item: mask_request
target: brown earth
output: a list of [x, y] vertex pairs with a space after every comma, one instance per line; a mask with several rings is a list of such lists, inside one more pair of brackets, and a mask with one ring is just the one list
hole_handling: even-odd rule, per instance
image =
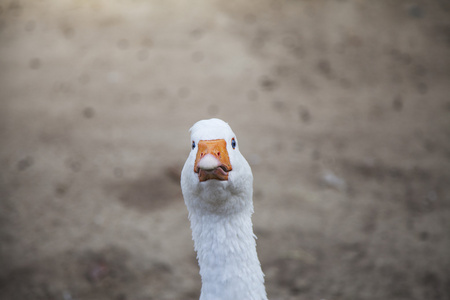
[[329, 299], [450, 299], [450, 4], [446, 1], [368, 1], [352, 0], [256, 1], [194, 0], [190, 1], [0, 0], [0, 176], [0, 299], [123, 299], [136, 300], [163, 299], [199, 299], [200, 280], [187, 215], [179, 185], [179, 174], [190, 147], [188, 129], [195, 121], [216, 116], [229, 122], [239, 137], [241, 150], [253, 167], [255, 199], [254, 229], [258, 237], [258, 250], [270, 299]]

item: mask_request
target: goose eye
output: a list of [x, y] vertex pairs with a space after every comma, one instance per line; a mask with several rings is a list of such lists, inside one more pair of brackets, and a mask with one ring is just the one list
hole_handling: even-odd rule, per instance
[[194, 140], [193, 142], [192, 140], [192, 149], [194, 149], [196, 145]]
[[231, 143], [232, 148], [235, 149], [236, 147], [236, 142], [235, 138], [232, 138]]

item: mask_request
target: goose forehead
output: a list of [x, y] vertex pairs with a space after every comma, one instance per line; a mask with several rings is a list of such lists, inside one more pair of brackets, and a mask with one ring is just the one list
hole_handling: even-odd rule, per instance
[[209, 120], [203, 120], [196, 123], [191, 129], [191, 138], [194, 140], [202, 140], [223, 139], [228, 139], [235, 136], [229, 125], [223, 121], [218, 119], [211, 119]]

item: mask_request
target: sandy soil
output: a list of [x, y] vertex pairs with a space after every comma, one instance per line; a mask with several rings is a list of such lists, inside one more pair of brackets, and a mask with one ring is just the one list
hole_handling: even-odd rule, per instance
[[102, 300], [199, 299], [200, 280], [187, 215], [179, 185], [179, 174], [190, 147], [188, 129], [197, 120], [216, 116], [229, 122], [239, 137], [241, 150], [250, 162], [254, 173], [255, 209], [253, 220], [270, 299], [375, 299], [450, 299], [450, 6], [447, 1], [323, 1], [227, 1], [223, 0], [161, 1], [52, 0], [28, 1], [0, 1], [0, 169], [0, 299], [77, 299]]

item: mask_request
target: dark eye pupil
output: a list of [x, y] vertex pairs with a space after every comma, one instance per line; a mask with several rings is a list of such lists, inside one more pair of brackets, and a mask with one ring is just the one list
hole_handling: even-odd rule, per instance
[[195, 141], [193, 141], [192, 144], [192, 149], [196, 148], [195, 147]]
[[234, 150], [236, 146], [236, 142], [234, 138], [233, 138], [231, 142], [232, 147]]

